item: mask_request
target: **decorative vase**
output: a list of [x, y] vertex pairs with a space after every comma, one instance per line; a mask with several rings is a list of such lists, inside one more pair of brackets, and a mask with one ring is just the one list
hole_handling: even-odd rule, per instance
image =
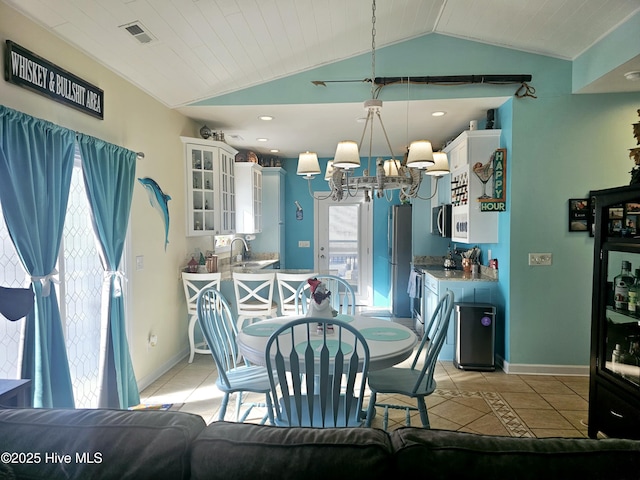
[[212, 132], [210, 128], [208, 126], [204, 125], [200, 130], [199, 132], [203, 139], [208, 139], [212, 136]]

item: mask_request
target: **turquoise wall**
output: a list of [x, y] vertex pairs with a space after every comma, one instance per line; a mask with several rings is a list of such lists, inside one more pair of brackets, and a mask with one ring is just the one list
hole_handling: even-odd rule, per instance
[[578, 91], [606, 73], [631, 60], [640, 54], [640, 11], [588, 50], [578, 57], [573, 63], [573, 69], [572, 84], [574, 93]]
[[[286, 223], [285, 243], [287, 252], [287, 268], [294, 269], [310, 269], [314, 267], [314, 202], [309, 191], [309, 186], [306, 180], [296, 175], [297, 159], [284, 159], [283, 168], [287, 170], [286, 181], [285, 207]], [[373, 302], [374, 306], [389, 306], [390, 274], [388, 260], [387, 217], [389, 206], [395, 203], [400, 203], [396, 192], [391, 203], [384, 199], [373, 198], [373, 291], [374, 295]], [[323, 175], [319, 175], [311, 181], [311, 191], [328, 192], [328, 186]], [[303, 209], [303, 220], [296, 220], [296, 200]], [[297, 245], [300, 240], [310, 240], [311, 248], [302, 248]], [[319, 159], [321, 170], [325, 171], [328, 158]], [[356, 170], [357, 174], [361, 174], [361, 168]], [[366, 164], [366, 158], [361, 163]]]
[[[617, 38], [608, 39], [574, 62], [517, 51], [435, 34], [431, 34], [378, 50], [376, 54], [376, 72], [379, 76], [530, 73], [536, 98], [514, 98], [517, 86], [472, 85], [459, 87], [425, 86], [412, 88], [412, 99], [512, 96], [498, 111], [499, 126], [502, 130], [501, 145], [507, 148], [507, 211], [499, 214], [500, 243], [481, 246], [485, 252], [488, 247], [499, 261], [500, 295], [498, 306], [503, 315], [498, 324], [498, 353], [513, 365], [545, 365], [588, 366], [589, 350], [593, 240], [585, 233], [568, 233], [568, 198], [587, 198], [589, 190], [629, 184], [631, 164], [627, 150], [635, 145], [631, 125], [638, 120], [636, 111], [640, 106], [640, 94], [575, 95], [573, 90], [603, 67], [597, 60], [619, 42]], [[210, 104], [250, 104], [350, 102], [367, 97], [367, 87], [357, 83], [321, 88], [311, 85], [311, 80], [359, 78], [370, 68], [368, 55], [364, 55], [204, 102]], [[297, 159], [286, 159], [287, 266], [291, 268], [312, 268], [313, 249], [299, 249], [298, 240], [313, 240], [313, 204], [305, 181], [295, 175]], [[376, 306], [388, 303], [388, 265], [386, 261], [386, 201], [382, 209], [377, 202], [374, 206], [374, 282]], [[442, 254], [447, 244], [421, 240], [427, 226], [420, 222], [414, 232], [414, 252], [418, 254]], [[548, 267], [528, 267], [529, 252], [553, 253], [553, 265]], [[390, 86], [381, 89], [380, 100], [406, 100], [406, 89]], [[431, 201], [416, 201], [414, 218], [430, 208]], [[304, 221], [296, 221], [294, 199], [304, 207]], [[326, 190], [326, 182], [320, 176], [313, 181], [313, 189]], [[623, 29], [622, 39], [636, 38], [640, 29], [630, 28], [629, 34]], [[630, 20], [632, 28], [638, 20], [637, 16]], [[582, 80], [573, 78], [579, 69]], [[632, 48], [640, 48], [640, 40]]]

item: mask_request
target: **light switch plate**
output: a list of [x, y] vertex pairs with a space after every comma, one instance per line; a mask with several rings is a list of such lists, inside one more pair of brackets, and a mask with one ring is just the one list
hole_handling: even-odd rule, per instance
[[528, 262], [529, 266], [548, 266], [552, 265], [552, 253], [529, 253]]
[[142, 255], [138, 255], [140, 256], [136, 256], [136, 270], [143, 270], [144, 266], [144, 256]]

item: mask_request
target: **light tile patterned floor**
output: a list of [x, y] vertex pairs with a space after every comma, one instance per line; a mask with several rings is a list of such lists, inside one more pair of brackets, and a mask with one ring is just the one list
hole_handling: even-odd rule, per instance
[[[435, 376], [439, 388], [426, 400], [432, 428], [496, 435], [522, 437], [587, 437], [588, 389], [588, 377], [516, 375], [508, 375], [503, 372], [473, 372], [456, 369], [451, 362], [439, 362]], [[142, 392], [142, 403], [173, 403], [175, 409], [200, 415], [209, 423], [217, 419], [221, 396], [215, 385], [217, 375], [212, 358], [206, 355], [196, 355], [194, 362], [188, 365], [186, 358]], [[389, 410], [389, 431], [405, 424], [405, 412], [401, 410]], [[407, 404], [407, 398], [400, 396], [379, 396], [381, 402]], [[262, 409], [254, 409], [247, 421], [258, 423], [265, 413]], [[234, 401], [232, 396], [225, 420], [234, 420]], [[373, 423], [374, 427], [382, 428], [382, 409], [378, 409], [378, 413]], [[411, 414], [411, 425], [421, 426], [418, 413]], [[256, 400], [264, 400], [258, 396]]]

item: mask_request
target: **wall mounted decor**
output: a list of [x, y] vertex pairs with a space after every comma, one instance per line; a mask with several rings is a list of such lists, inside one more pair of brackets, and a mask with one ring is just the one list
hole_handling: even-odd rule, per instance
[[137, 179], [143, 185], [147, 192], [151, 206], [161, 215], [164, 222], [165, 232], [165, 242], [164, 246], [165, 252], [168, 243], [169, 223], [170, 221], [168, 207], [168, 202], [172, 198], [168, 195], [164, 194], [159, 185], [151, 178], [146, 177]]
[[[634, 161], [634, 166], [631, 171], [631, 179], [630, 184], [635, 184], [640, 183], [640, 147], [630, 148], [629, 158]], [[635, 122], [637, 123], [632, 124], [634, 137], [637, 141], [636, 145], [640, 145], [640, 122]], [[638, 109], [637, 112], [640, 117], [640, 109]]]
[[[485, 164], [478, 162], [473, 167], [473, 172], [483, 184], [483, 195], [477, 199], [481, 204], [479, 209], [483, 212], [499, 212], [506, 211], [506, 171], [507, 151], [503, 147], [495, 150], [489, 161]], [[487, 185], [490, 179], [493, 179], [491, 191], [487, 192]]]
[[570, 232], [587, 232], [589, 229], [589, 216], [590, 212], [589, 203], [589, 199], [569, 199], [569, 217], [568, 226]]
[[39, 94], [47, 97], [59, 103], [64, 104], [101, 120], [104, 116], [104, 91], [96, 86], [63, 69], [10, 40], [6, 40], [5, 57], [5, 80], [21, 87], [29, 89]]

